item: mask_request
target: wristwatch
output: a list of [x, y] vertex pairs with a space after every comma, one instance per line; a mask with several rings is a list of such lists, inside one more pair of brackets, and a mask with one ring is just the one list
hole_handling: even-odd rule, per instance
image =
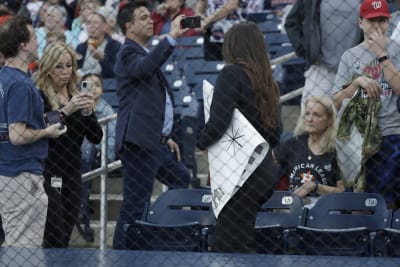
[[381, 63], [389, 59], [389, 56], [387, 55], [380, 57], [377, 59], [379, 63]]

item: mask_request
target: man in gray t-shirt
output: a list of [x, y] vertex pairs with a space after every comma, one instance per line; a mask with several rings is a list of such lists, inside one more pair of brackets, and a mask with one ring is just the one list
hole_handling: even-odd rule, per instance
[[370, 101], [381, 101], [382, 106], [378, 116], [378, 122], [382, 137], [382, 146], [379, 152], [367, 161], [366, 191], [383, 194], [388, 203], [392, 205], [400, 200], [400, 181], [396, 181], [400, 174], [400, 114], [396, 106], [400, 93], [400, 45], [388, 37], [386, 33], [389, 25], [390, 12], [386, 0], [364, 0], [360, 8], [360, 19], [359, 24], [364, 33], [364, 42], [346, 51], [342, 56], [336, 78], [334, 100], [335, 106], [339, 109], [342, 105], [343, 100], [350, 98], [360, 89], [364, 90], [364, 96], [370, 98]]
[[[389, 58], [383, 62], [379, 62], [379, 56], [363, 43], [348, 50], [343, 54], [336, 77], [334, 93], [340, 92], [339, 94], [335, 94], [334, 98], [337, 108], [345, 92], [350, 97], [354, 94], [353, 89], [357, 89], [366, 83], [373, 83], [374, 85], [371, 90], [379, 90], [377, 94], [382, 103], [382, 107], [378, 115], [379, 122], [379, 126], [382, 136], [392, 135], [395, 134], [400, 135], [400, 114], [397, 109], [396, 104], [398, 97], [395, 89], [400, 89], [400, 84], [396, 83], [397, 79], [390, 79], [389, 72], [385, 72], [385, 69], [393, 68], [397, 72], [400, 68], [400, 45], [393, 41], [389, 41], [386, 45], [386, 49], [381, 52]], [[360, 76], [342, 90], [342, 87], [350, 82], [354, 75]], [[386, 66], [389, 63], [392, 67]], [[369, 86], [366, 89], [368, 94]]]

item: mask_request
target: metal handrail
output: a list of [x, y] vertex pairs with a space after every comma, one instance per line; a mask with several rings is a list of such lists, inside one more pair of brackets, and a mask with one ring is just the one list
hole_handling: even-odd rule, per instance
[[297, 57], [295, 53], [296, 52], [291, 52], [289, 53], [284, 55], [273, 59], [270, 62], [270, 64], [273, 65], [279, 64], [289, 60]]
[[[122, 165], [121, 161], [119, 160], [109, 163], [107, 163], [108, 154], [107, 149], [108, 122], [117, 119], [117, 113], [113, 114], [98, 120], [99, 124], [101, 124], [103, 132], [103, 138], [101, 142], [101, 166], [98, 168], [85, 173], [82, 176], [82, 182], [88, 181], [100, 175], [100, 241], [99, 239], [100, 250], [105, 250], [107, 247], [107, 216], [108, 212], [107, 201], [107, 184], [108, 172], [120, 168]], [[290, 92], [280, 97], [280, 103], [288, 101], [301, 94], [304, 88], [300, 88]], [[271, 60], [271, 65], [276, 65], [296, 57], [295, 53], [292, 52], [277, 58]]]
[[280, 103], [283, 103], [292, 99], [302, 94], [304, 87], [301, 87], [301, 88], [294, 90], [286, 94], [281, 96], [280, 99]]
[[[90, 180], [100, 175], [105, 171], [112, 171], [121, 167], [122, 165], [120, 160], [115, 161], [107, 164], [107, 157], [105, 157], [105, 160], [101, 159], [101, 166], [98, 168], [90, 171], [83, 174], [82, 177], [83, 182], [89, 181]], [[107, 123], [117, 118], [117, 113], [113, 114], [105, 117], [98, 120], [99, 124], [103, 125], [107, 125]], [[103, 146], [105, 146], [106, 150], [105, 154], [109, 154], [107, 152], [107, 147], [108, 131], [104, 131], [104, 128], [103, 131], [103, 138], [101, 142], [101, 151], [103, 151]], [[104, 155], [107, 156], [109, 155]]]
[[82, 175], [82, 181], [88, 181], [100, 175], [100, 241], [99, 239], [100, 250], [105, 250], [107, 247], [107, 216], [108, 212], [107, 201], [107, 184], [108, 172], [116, 169], [122, 166], [121, 162], [120, 160], [107, 164], [108, 152], [108, 145], [107, 141], [108, 137], [108, 122], [117, 119], [117, 114], [115, 113], [111, 115], [100, 119], [98, 121], [102, 128], [104, 134], [101, 143], [101, 164], [100, 168], [87, 172]]

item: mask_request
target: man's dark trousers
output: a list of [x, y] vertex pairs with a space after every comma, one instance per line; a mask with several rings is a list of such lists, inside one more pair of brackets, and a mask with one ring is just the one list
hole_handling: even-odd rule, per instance
[[113, 249], [127, 249], [127, 238], [126, 233], [123, 228], [125, 224], [133, 224], [137, 219], [141, 219], [146, 206], [149, 202], [153, 191], [154, 178], [156, 178], [170, 189], [183, 188], [187, 188], [190, 181], [190, 175], [186, 168], [181, 162], [177, 162], [175, 154], [171, 152], [166, 144], [160, 144], [159, 150], [151, 151], [130, 143], [125, 143], [122, 150], [119, 155], [122, 162], [123, 188], [123, 201], [116, 227], [113, 242]]

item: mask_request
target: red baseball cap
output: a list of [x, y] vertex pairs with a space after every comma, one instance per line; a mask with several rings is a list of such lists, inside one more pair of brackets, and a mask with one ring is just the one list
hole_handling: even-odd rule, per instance
[[10, 15], [2, 15], [4, 16], [0, 16], [0, 25], [4, 24], [6, 22], [11, 18], [13, 17]]
[[387, 1], [385, 0], [364, 0], [361, 5], [360, 8], [360, 17], [365, 18], [370, 19], [368, 18], [385, 17], [389, 18], [391, 17]]

